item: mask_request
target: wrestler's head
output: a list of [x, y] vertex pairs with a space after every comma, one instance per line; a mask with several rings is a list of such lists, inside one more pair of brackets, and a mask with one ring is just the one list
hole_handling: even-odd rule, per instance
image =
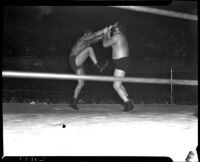
[[125, 32], [125, 25], [120, 22], [118, 22], [114, 24], [111, 30], [111, 33], [112, 35], [120, 32]]
[[113, 37], [113, 35], [115, 31], [115, 27], [112, 27], [109, 32], [111, 33], [109, 33], [111, 37], [112, 35]]

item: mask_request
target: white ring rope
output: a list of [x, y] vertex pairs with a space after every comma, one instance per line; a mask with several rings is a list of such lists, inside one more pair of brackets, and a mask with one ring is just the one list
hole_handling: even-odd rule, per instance
[[172, 11], [161, 9], [154, 8], [150, 7], [132, 6], [110, 6], [112, 7], [126, 9], [136, 11], [148, 13], [160, 15], [165, 16], [174, 17], [178, 18], [191, 20], [196, 21], [198, 21], [198, 16], [196, 15], [189, 14], [180, 12]]
[[31, 78], [48, 79], [52, 79], [71, 80], [79, 80], [98, 81], [107, 82], [107, 81], [111, 82], [116, 81], [128, 82], [135, 83], [142, 83], [161, 84], [166, 84], [181, 85], [185, 85], [198, 86], [198, 81], [196, 80], [183, 80], [173, 79], [175, 80], [167, 79], [149, 78], [128, 77], [121, 78], [121, 77], [104, 76], [86, 75], [80, 75], [64, 74], [46, 73], [27, 72], [8, 71], [3, 71], [2, 74], [3, 77], [12, 78]]

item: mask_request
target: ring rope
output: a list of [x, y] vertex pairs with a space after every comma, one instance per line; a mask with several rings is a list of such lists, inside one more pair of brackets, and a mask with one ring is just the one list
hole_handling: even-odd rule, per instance
[[119, 77], [105, 76], [87, 75], [79, 75], [65, 74], [47, 73], [26, 72], [11, 71], [2, 71], [2, 76], [8, 78], [30, 78], [49, 79], [53, 79], [72, 80], [79, 80], [98, 81], [105, 82], [110, 81], [108, 82], [118, 81], [136, 83], [142, 83], [161, 84], [186, 85], [194, 86], [198, 86], [198, 81], [196, 80], [187, 80], [173, 79], [175, 80], [167, 79], [149, 78], [130, 77]]
[[136, 11], [148, 13], [160, 15], [165, 16], [173, 17], [178, 18], [191, 20], [196, 21], [198, 21], [198, 16], [196, 15], [194, 15], [186, 13], [179, 12], [175, 11], [171, 11], [167, 10], [154, 8], [150, 7], [136, 6], [110, 6], [113, 7], [118, 8], [131, 10]]

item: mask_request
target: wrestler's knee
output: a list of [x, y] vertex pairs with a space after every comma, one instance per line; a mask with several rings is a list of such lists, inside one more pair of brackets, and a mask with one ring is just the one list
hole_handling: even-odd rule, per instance
[[113, 84], [113, 88], [117, 91], [121, 88], [120, 87], [121, 84], [117, 82], [114, 82]]
[[83, 87], [85, 85], [84, 81], [79, 81], [78, 83], [80, 87]]
[[94, 51], [92, 47], [88, 47], [88, 50], [90, 53], [94, 53]]

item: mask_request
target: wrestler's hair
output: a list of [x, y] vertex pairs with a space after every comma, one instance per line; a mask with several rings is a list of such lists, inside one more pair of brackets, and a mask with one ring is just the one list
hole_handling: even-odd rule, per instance
[[120, 21], [121, 22], [117, 22], [115, 28], [118, 28], [120, 31], [125, 32], [126, 31], [125, 26], [125, 24]]
[[113, 27], [110, 29], [110, 33], [111, 37], [112, 37], [115, 31], [115, 27]]
[[126, 32], [125, 25], [123, 23], [119, 22], [118, 22], [115, 24], [114, 25], [111, 29], [111, 35], [113, 35], [113, 34], [117, 28], [122, 32], [125, 33]]
[[112, 37], [117, 29], [118, 29], [122, 32], [124, 33], [125, 31], [123, 25], [120, 23], [118, 22], [114, 24], [110, 30], [110, 36]]

